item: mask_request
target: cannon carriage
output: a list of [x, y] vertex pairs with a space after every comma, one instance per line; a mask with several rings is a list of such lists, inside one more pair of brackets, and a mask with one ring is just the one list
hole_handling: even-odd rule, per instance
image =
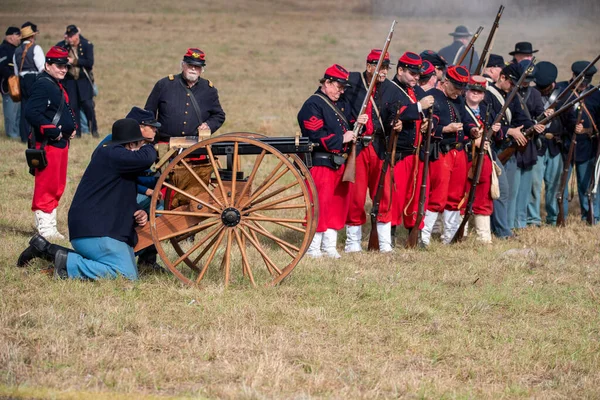
[[[306, 164], [310, 164], [310, 155], [313, 145], [305, 137], [268, 137], [251, 133], [240, 132], [224, 134], [203, 140], [187, 137], [170, 140], [168, 153], [155, 165], [161, 173], [154, 190], [149, 216], [149, 223], [137, 229], [138, 239], [135, 252], [154, 245], [165, 266], [179, 279], [186, 284], [195, 285], [208, 278], [223, 279], [225, 284], [247, 280], [253, 285], [261, 284], [274, 285], [286, 278], [302, 258], [311, 242], [317, 228], [318, 204], [315, 186]], [[175, 171], [182, 173], [199, 189], [193, 193], [173, 178]], [[200, 159], [205, 173], [201, 176], [194, 167]], [[158, 207], [160, 196], [164, 197], [164, 207]], [[173, 201], [175, 196], [184, 201]]]

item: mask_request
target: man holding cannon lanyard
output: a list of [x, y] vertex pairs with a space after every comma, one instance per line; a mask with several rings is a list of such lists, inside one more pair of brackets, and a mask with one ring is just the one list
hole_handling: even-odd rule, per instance
[[136, 201], [136, 177], [152, 165], [156, 159], [156, 152], [143, 135], [137, 121], [133, 119], [121, 119], [114, 123], [112, 129], [112, 140], [96, 149], [76, 191], [69, 213], [69, 231], [71, 243], [75, 251], [48, 242], [41, 235], [35, 235], [30, 241], [30, 245], [20, 256], [16, 266], [23, 267], [36, 257], [54, 262], [54, 278], [100, 279], [121, 276], [134, 281], [138, 276], [133, 249], [137, 241], [135, 226], [147, 224], [147, 213], [140, 209]]
[[312, 257], [322, 257], [324, 252], [326, 256], [333, 258], [341, 258], [336, 249], [337, 239], [337, 231], [344, 227], [350, 204], [350, 198], [349, 193], [350, 183], [342, 181], [347, 155], [350, 150], [349, 143], [356, 139], [352, 128], [353, 122], [367, 124], [368, 116], [364, 114], [354, 121], [351, 103], [346, 100], [343, 94], [348, 84], [349, 72], [340, 65], [334, 64], [326, 70], [319, 87], [314, 94], [309, 97], [300, 110], [297, 118], [303, 136], [307, 137], [318, 146], [312, 154], [313, 166], [310, 171], [316, 186], [319, 203], [319, 213], [318, 224], [315, 235], [306, 254]]

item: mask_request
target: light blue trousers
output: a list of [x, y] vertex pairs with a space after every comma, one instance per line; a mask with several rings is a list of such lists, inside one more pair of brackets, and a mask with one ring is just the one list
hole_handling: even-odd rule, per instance
[[[582, 220], [586, 220], [588, 215], [589, 205], [587, 196], [586, 196], [591, 177], [594, 172], [595, 164], [594, 165], [595, 160], [591, 159], [583, 162], [576, 162], [575, 166], [577, 185], [577, 189]], [[596, 222], [599, 222], [600, 218], [600, 196], [597, 194], [594, 199], [593, 205], [594, 207], [594, 217]], [[566, 185], [564, 195], [564, 202], [565, 218], [568, 214], [568, 194], [569, 184]], [[569, 183], [573, 167], [570, 167], [568, 177], [568, 181]]]
[[91, 279], [94, 280], [98, 279], [115, 278], [120, 275], [131, 280], [137, 280], [138, 274], [133, 249], [128, 244], [109, 237], [91, 237], [85, 238], [72, 239], [71, 243], [75, 251], [68, 254], [67, 263], [67, 270], [69, 278]]
[[547, 224], [555, 225], [558, 213], [558, 205], [556, 197], [558, 189], [560, 185], [560, 177], [563, 166], [561, 154], [551, 157], [548, 148], [543, 156], [538, 156], [538, 161], [533, 167], [533, 181], [531, 197], [530, 201], [527, 207], [527, 225], [541, 225], [541, 199], [542, 181], [545, 188], [544, 201], [545, 199], [546, 221]]
[[504, 166], [507, 177], [509, 189], [509, 200], [507, 210], [508, 224], [511, 229], [527, 227], [527, 206], [531, 197], [533, 177], [532, 167], [524, 169], [517, 167], [517, 160], [515, 154], [509, 159]]
[[20, 102], [14, 102], [11, 98], [9, 94], [2, 94], [4, 122], [5, 131], [8, 137], [13, 138], [20, 138], [20, 132], [19, 127], [20, 121], [21, 107]]

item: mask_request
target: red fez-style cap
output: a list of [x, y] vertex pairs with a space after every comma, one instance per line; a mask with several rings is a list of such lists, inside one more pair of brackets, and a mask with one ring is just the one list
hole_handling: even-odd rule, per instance
[[470, 75], [468, 70], [463, 66], [451, 66], [447, 69], [446, 74], [446, 78], [453, 83], [456, 87], [460, 88], [464, 88], [468, 84]]
[[435, 67], [430, 61], [424, 60], [423, 61], [423, 72], [421, 72], [421, 79], [429, 78], [435, 74]]
[[420, 73], [422, 72], [423, 66], [421, 57], [417, 54], [412, 52], [406, 52], [398, 59], [398, 66], [406, 68], [410, 70], [411, 72]]
[[52, 46], [46, 54], [46, 62], [50, 64], [66, 65], [69, 63], [68, 58], [68, 52], [65, 48], [58, 46]]
[[[367, 57], [367, 63], [372, 64], [377, 64], [381, 55], [382, 51], [381, 49], [372, 49], [368, 56]], [[390, 59], [389, 52], [386, 52], [382, 64], [386, 65], [390, 65]]]
[[346, 86], [350, 86], [348, 82], [349, 72], [345, 68], [338, 64], [335, 64], [326, 69], [324, 76], [324, 79], [335, 81], [340, 83]]
[[469, 77], [469, 81], [467, 87], [468, 90], [472, 90], [485, 92], [486, 90], [487, 85], [487, 81], [483, 76], [477, 75], [472, 75]]
[[205, 53], [201, 50], [197, 48], [189, 48], [185, 54], [182, 61], [188, 64], [199, 66], [204, 66], [206, 65], [205, 58]]

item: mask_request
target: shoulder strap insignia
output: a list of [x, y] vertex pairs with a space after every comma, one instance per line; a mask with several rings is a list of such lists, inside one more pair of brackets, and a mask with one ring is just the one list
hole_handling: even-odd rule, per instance
[[213, 84], [208, 78], [207, 81], [210, 88], [211, 86], [211, 88], [215, 86]]
[[174, 75], [173, 74], [169, 74], [171, 75], [168, 75], [168, 79], [171, 81], [175, 80], [174, 79]]

